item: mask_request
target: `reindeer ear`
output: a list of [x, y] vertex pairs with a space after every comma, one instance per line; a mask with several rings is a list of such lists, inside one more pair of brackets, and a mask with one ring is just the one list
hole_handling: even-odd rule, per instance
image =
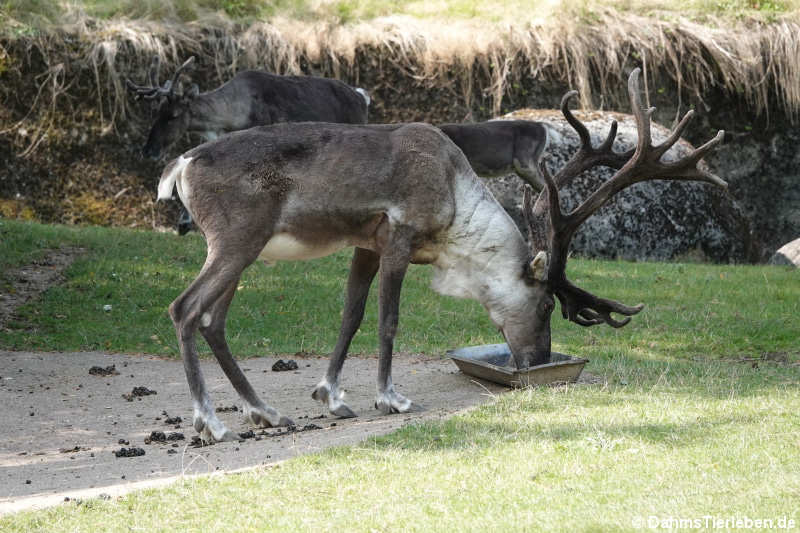
[[539, 251], [531, 261], [529, 265], [530, 272], [533, 279], [539, 281], [547, 281], [548, 255], [545, 251]]

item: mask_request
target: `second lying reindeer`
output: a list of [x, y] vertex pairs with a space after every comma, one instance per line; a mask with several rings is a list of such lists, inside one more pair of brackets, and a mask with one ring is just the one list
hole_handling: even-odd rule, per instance
[[538, 172], [538, 164], [548, 145], [548, 132], [544, 123], [522, 120], [494, 120], [489, 122], [444, 124], [438, 126], [463, 152], [476, 174], [482, 177], [496, 177], [514, 173], [539, 191], [545, 186]]
[[[534, 205], [529, 188], [524, 196], [533, 247], [529, 247], [519, 230], [477, 176], [462, 153], [439, 129], [423, 124], [371, 126], [297, 123], [255, 128], [233, 134], [190, 150], [166, 167], [159, 184], [159, 198], [170, 198], [174, 186], [206, 238], [209, 252], [198, 277], [170, 306], [194, 404], [194, 427], [207, 442], [238, 438], [218, 420], [199, 367], [195, 336], [199, 329], [243, 401], [245, 418], [259, 426], [291, 425], [292, 421], [261, 401], [233, 358], [225, 339], [225, 318], [243, 269], [260, 257], [269, 261], [310, 259], [355, 246], [340, 333], [327, 372], [312, 394], [338, 416], [356, 415], [344, 402], [339, 379], [350, 341], [361, 323], [369, 288], [375, 276], [379, 276], [379, 353], [376, 407], [384, 413], [407, 412], [413, 403], [395, 390], [391, 375], [393, 343], [397, 329], [401, 285], [409, 263], [431, 264], [434, 269], [433, 288], [440, 293], [479, 300], [505, 338], [519, 369], [548, 361], [550, 356], [550, 318], [557, 297], [565, 318], [584, 326], [604, 323], [621, 328], [644, 306], [629, 306], [592, 295], [567, 281], [565, 271], [569, 241], [579, 225], [624, 187], [650, 179], [698, 180], [725, 187], [726, 183], [697, 165], [722, 139], [722, 133], [678, 161], [660, 162], [663, 155], [679, 138], [688, 123], [689, 113], [664, 143], [652, 146], [650, 128], [651, 109], [641, 109], [637, 69], [629, 77], [628, 90], [639, 133], [637, 148], [622, 155], [612, 151], [616, 122], [600, 147], [592, 147], [587, 129], [567, 109], [574, 91], [562, 99], [562, 112], [581, 137], [582, 147], [554, 177], [544, 171], [545, 188]], [[614, 176], [571, 213], [561, 213], [558, 188], [597, 164], [619, 169]], [[612, 318], [612, 312], [625, 316], [623, 320]]]

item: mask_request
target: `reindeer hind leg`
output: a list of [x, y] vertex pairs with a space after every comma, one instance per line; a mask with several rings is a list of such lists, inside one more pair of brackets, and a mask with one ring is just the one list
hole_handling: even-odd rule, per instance
[[234, 440], [238, 438], [236, 434], [228, 430], [216, 416], [211, 399], [208, 393], [199, 363], [195, 335], [200, 326], [209, 326], [212, 321], [212, 312], [216, 303], [222, 298], [225, 311], [230, 300], [228, 294], [234, 291], [243, 270], [252, 260], [234, 252], [222, 253], [210, 244], [206, 261], [198, 276], [182, 294], [170, 305], [169, 309], [176, 331], [194, 407], [194, 426], [204, 441], [211, 442]]
[[217, 300], [209, 311], [203, 315], [200, 330], [210, 347], [221, 367], [244, 403], [244, 414], [247, 421], [259, 427], [294, 426], [293, 420], [281, 415], [273, 408], [264, 403], [259, 397], [234, 359], [225, 338], [225, 324], [227, 311], [235, 293], [238, 282], [238, 277], [235, 282], [227, 288], [226, 292]]

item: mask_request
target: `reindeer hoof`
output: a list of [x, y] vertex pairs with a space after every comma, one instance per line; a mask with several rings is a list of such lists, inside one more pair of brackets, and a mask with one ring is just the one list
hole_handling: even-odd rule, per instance
[[413, 404], [411, 401], [393, 390], [390, 390], [378, 396], [375, 403], [375, 408], [379, 410], [385, 415], [396, 413], [406, 413], [412, 410]]
[[330, 388], [327, 382], [321, 382], [317, 386], [312, 393], [312, 399], [316, 400], [323, 403], [327, 403], [328, 399], [330, 395]]
[[335, 384], [332, 384], [326, 380], [320, 382], [312, 393], [312, 398], [327, 405], [330, 413], [341, 418], [352, 418], [357, 417], [356, 413], [343, 402], [343, 398], [344, 394], [338, 388]]
[[329, 410], [334, 415], [341, 418], [354, 418], [358, 415], [344, 403], [340, 403], [339, 405]]
[[233, 432], [227, 429], [222, 422], [214, 416], [207, 416], [197, 413], [194, 417], [193, 425], [195, 429], [199, 434], [201, 441], [205, 444], [211, 444], [219, 442], [233, 441], [238, 440], [238, 436]]
[[283, 427], [295, 425], [291, 419], [278, 413], [275, 409], [265, 405], [258, 407], [249, 406], [245, 404], [244, 409], [245, 419], [250, 423], [258, 427]]

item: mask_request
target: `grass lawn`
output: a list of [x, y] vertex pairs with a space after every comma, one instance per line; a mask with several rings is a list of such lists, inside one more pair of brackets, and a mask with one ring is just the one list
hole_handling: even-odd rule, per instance
[[[700, 520], [752, 519], [791, 520], [800, 528], [800, 321], [800, 271], [789, 268], [570, 260], [570, 277], [589, 290], [630, 303], [645, 302], [648, 307], [625, 328], [582, 328], [554, 317], [554, 349], [591, 358], [587, 371], [606, 377], [606, 385], [527, 389], [498, 397], [482, 408], [445, 421], [416, 424], [388, 436], [292, 460], [280, 465], [238, 475], [184, 481], [166, 489], [144, 491], [110, 501], [95, 500], [0, 518], [0, 531], [296, 531], [536, 531], [628, 531], [640, 524], [670, 525], [669, 518]], [[66, 284], [46, 292], [41, 302], [25, 306], [7, 331], [0, 332], [0, 347], [7, 349], [79, 350], [91, 349], [176, 355], [176, 341], [165, 307], [192, 280], [204, 257], [203, 239], [115, 229], [56, 227], [0, 219], [0, 267], [3, 272], [56, 245], [82, 246], [87, 253], [68, 269]], [[250, 267], [243, 279], [229, 317], [229, 339], [236, 355], [330, 351], [336, 337], [348, 254], [312, 262]], [[439, 354], [452, 346], [501, 341], [478, 304], [438, 296], [428, 289], [430, 268], [414, 267], [405, 283], [397, 350]], [[374, 353], [376, 349], [375, 300], [354, 343], [355, 352]]]

